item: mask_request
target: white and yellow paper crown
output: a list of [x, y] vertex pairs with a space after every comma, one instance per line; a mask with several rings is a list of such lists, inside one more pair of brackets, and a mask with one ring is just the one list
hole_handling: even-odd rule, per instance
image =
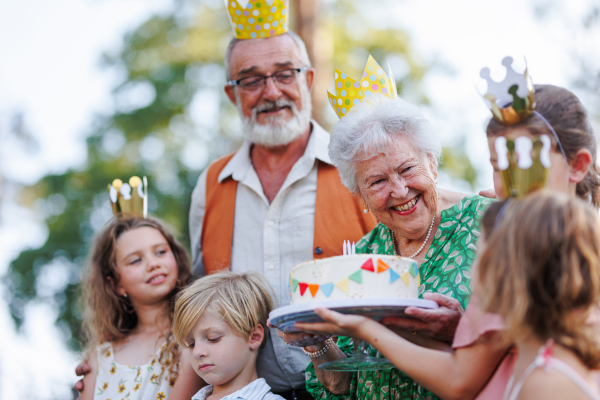
[[500, 123], [507, 126], [511, 126], [520, 122], [532, 114], [535, 109], [534, 86], [526, 68], [524, 73], [519, 73], [513, 70], [512, 66], [513, 60], [511, 57], [506, 57], [501, 61], [506, 70], [506, 76], [502, 82], [496, 82], [491, 79], [489, 68], [482, 68], [479, 75], [488, 82], [487, 93], [483, 96], [495, 119]]
[[279, 35], [288, 31], [288, 0], [225, 0], [227, 7], [230, 20], [234, 33], [237, 39], [245, 39], [264, 38]]
[[362, 98], [371, 96], [374, 93], [379, 93], [392, 99], [397, 98], [397, 94], [395, 82], [390, 67], [388, 76], [374, 59], [370, 54], [361, 79], [359, 83], [340, 71], [336, 67], [335, 72], [335, 94], [328, 92], [328, 96], [331, 104], [336, 114], [341, 118], [346, 115], [350, 108], [359, 103]]
[[146, 177], [141, 178], [134, 176], [129, 179], [129, 183], [124, 183], [119, 179], [115, 179], [112, 184], [108, 184], [108, 190], [112, 211], [115, 216], [130, 215], [141, 217], [147, 217], [148, 188]]

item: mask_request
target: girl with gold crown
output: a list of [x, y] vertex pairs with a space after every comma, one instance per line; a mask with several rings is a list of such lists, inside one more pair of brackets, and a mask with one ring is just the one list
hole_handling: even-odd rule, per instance
[[173, 392], [173, 398], [188, 399], [204, 384], [194, 371], [191, 365], [188, 352], [182, 352], [173, 337], [171, 329], [176, 294], [192, 280], [188, 256], [185, 250], [159, 221], [145, 216], [147, 205], [147, 185], [134, 176], [128, 184], [116, 179], [108, 188], [111, 205], [116, 216], [97, 235], [91, 250], [88, 264], [83, 272], [84, 328], [87, 338], [88, 364], [92, 371], [83, 378], [84, 386], [80, 399], [113, 399], [120, 398], [165, 400]]

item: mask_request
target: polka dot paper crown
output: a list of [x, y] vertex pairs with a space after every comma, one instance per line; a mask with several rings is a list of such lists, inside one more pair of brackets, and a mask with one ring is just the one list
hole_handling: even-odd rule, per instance
[[234, 33], [237, 39], [249, 39], [269, 37], [279, 35], [288, 31], [288, 0], [226, 0], [227, 8]]
[[515, 72], [512, 68], [513, 59], [510, 57], [506, 57], [501, 61], [507, 72], [506, 76], [502, 82], [494, 82], [490, 77], [490, 71], [487, 67], [481, 69], [480, 76], [487, 81], [488, 85], [487, 93], [483, 96], [494, 117], [499, 123], [509, 126], [515, 125], [533, 113], [535, 109], [534, 88], [531, 78], [528, 73], [527, 68], [523, 74]]
[[129, 183], [124, 183], [119, 179], [115, 179], [107, 188], [112, 211], [115, 216], [130, 216], [147, 217], [148, 190], [147, 179], [146, 177], [141, 178], [134, 176], [129, 179]]
[[341, 118], [355, 105], [359, 103], [362, 98], [371, 96], [374, 93], [378, 93], [393, 99], [397, 97], [397, 93], [395, 83], [390, 68], [389, 73], [389, 78], [372, 56], [369, 56], [367, 63], [359, 83], [340, 71], [336, 67], [335, 72], [335, 94], [328, 92], [328, 96], [331, 104], [336, 114]]

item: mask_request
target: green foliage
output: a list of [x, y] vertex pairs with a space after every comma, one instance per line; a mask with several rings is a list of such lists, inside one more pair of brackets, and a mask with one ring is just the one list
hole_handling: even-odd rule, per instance
[[[111, 216], [105, 186], [115, 178], [128, 179], [131, 175], [148, 176], [150, 192], [149, 213], [164, 220], [174, 228], [179, 239], [189, 248], [188, 217], [191, 194], [200, 173], [209, 161], [238, 147], [242, 139], [240, 133], [235, 131], [236, 111], [221, 90], [225, 82], [223, 54], [232, 33], [223, 7], [214, 8], [215, 1], [177, 2], [171, 15], [153, 17], [125, 36], [121, 52], [105, 55], [103, 59], [106, 67], [126, 70], [125, 81], [112, 91], [118, 109], [111, 115], [98, 117], [93, 121], [87, 141], [87, 163], [84, 168], [71, 170], [64, 174], [47, 176], [25, 192], [26, 197], [35, 198], [45, 211], [49, 237], [42, 247], [25, 251], [12, 263], [6, 280], [12, 314], [17, 323], [22, 323], [24, 305], [33, 300], [49, 302], [58, 309], [58, 323], [64, 326], [71, 348], [78, 349], [81, 345], [81, 311], [78, 299], [80, 274], [95, 233]], [[361, 58], [363, 66], [369, 51], [379, 60], [390, 54], [401, 54], [409, 66], [409, 73], [398, 82], [401, 93], [406, 82], [419, 83], [427, 70], [418, 63], [410, 47], [408, 35], [403, 30], [370, 28], [360, 37], [348, 32], [349, 21], [360, 16], [354, 1], [341, 0], [334, 3], [336, 10], [335, 20], [326, 12], [324, 22], [335, 39], [334, 64], [350, 73], [363, 72], [350, 60]], [[445, 153], [447, 165], [462, 165], [462, 157]], [[141, 106], [130, 98], [135, 91], [142, 93]], [[475, 179], [472, 167], [464, 173], [470, 183]], [[64, 276], [58, 284], [50, 276]]]

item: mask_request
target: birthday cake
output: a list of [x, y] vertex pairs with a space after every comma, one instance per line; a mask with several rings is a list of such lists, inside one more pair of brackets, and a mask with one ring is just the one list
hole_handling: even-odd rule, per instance
[[417, 263], [410, 259], [393, 256], [370, 254], [340, 256], [310, 261], [299, 264], [290, 271], [291, 304], [297, 304], [330, 299], [383, 298], [418, 298], [420, 279]]

